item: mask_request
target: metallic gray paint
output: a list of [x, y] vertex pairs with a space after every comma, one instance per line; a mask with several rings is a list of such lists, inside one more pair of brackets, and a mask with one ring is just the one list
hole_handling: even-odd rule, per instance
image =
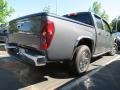
[[[7, 43], [15, 43], [21, 46], [30, 47], [31, 47], [40, 51], [42, 51], [39, 49], [40, 43], [40, 38], [41, 24], [44, 20], [48, 19], [47, 20], [53, 21], [55, 28], [55, 32], [51, 43], [50, 46], [46, 52], [46, 56], [48, 60], [58, 61], [59, 60], [67, 60], [65, 59], [71, 60], [71, 58], [72, 58], [75, 46], [77, 45], [79, 41], [85, 38], [91, 39], [94, 43], [93, 48], [93, 55], [101, 54], [102, 53], [110, 50], [112, 45], [112, 35], [110, 35], [110, 33], [103, 31], [105, 30], [101, 31], [99, 29], [95, 28], [96, 26], [94, 16], [92, 13], [91, 16], [93, 19], [94, 25], [95, 25], [94, 27], [89, 25], [84, 24], [80, 22], [75, 22], [77, 21], [73, 20], [63, 17], [58, 17], [60, 16], [41, 14], [36, 14], [38, 15], [29, 16], [31, 15], [22, 18], [16, 19], [10, 22], [10, 30], [9, 39]], [[31, 27], [27, 28], [29, 29], [28, 32], [20, 32], [19, 28], [17, 27], [21, 24], [18, 23], [23, 23], [24, 25], [24, 22], [29, 22], [30, 25], [31, 23]], [[103, 36], [99, 36], [98, 38], [98, 33], [101, 32]], [[106, 34], [109, 36], [104, 37], [102, 37], [106, 35]], [[101, 49], [104, 48], [106, 49]], [[107, 39], [104, 39], [105, 38]]]

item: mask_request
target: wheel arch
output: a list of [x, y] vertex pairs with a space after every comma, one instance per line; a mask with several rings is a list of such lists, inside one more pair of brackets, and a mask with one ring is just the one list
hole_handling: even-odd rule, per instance
[[94, 49], [94, 40], [93, 40], [89, 37], [79, 37], [76, 41], [73, 52], [72, 60], [74, 58], [77, 52], [76, 50], [78, 46], [79, 47], [80, 45], [84, 45], [88, 46], [91, 52], [91, 55], [93, 55]]

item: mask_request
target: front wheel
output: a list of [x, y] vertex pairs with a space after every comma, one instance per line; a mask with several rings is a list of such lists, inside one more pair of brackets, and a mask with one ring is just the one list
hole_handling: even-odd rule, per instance
[[109, 55], [113, 56], [117, 53], [118, 49], [118, 47], [116, 43], [115, 42], [112, 46], [112, 50], [108, 53]]
[[78, 47], [76, 51], [77, 51], [74, 64], [75, 66], [75, 68], [77, 72], [77, 74], [80, 74], [78, 75], [85, 73], [87, 70], [89, 66], [91, 58], [91, 53], [89, 48], [87, 47], [89, 46], [83, 45], [82, 45]]

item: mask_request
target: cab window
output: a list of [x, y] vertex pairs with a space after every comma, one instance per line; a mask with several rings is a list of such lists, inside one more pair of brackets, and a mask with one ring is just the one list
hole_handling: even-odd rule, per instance
[[95, 15], [95, 22], [97, 26], [97, 28], [103, 30], [103, 25], [101, 19], [100, 17], [99, 19], [99, 17]]
[[103, 24], [104, 28], [105, 31], [110, 32], [111, 31], [109, 26], [106, 21], [103, 20]]

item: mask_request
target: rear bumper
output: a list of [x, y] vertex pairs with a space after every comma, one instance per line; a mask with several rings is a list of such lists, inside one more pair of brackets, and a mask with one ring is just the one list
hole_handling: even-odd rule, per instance
[[13, 54], [14, 57], [15, 55], [18, 59], [22, 59], [22, 60], [27, 62], [36, 66], [41, 66], [46, 65], [47, 60], [45, 56], [46, 55], [35, 54], [34, 55], [32, 51], [28, 52], [28, 50], [20, 47], [7, 45], [4, 47], [8, 50], [13, 49], [17, 49], [14, 51], [18, 50], [18, 53], [17, 51], [16, 55]]

